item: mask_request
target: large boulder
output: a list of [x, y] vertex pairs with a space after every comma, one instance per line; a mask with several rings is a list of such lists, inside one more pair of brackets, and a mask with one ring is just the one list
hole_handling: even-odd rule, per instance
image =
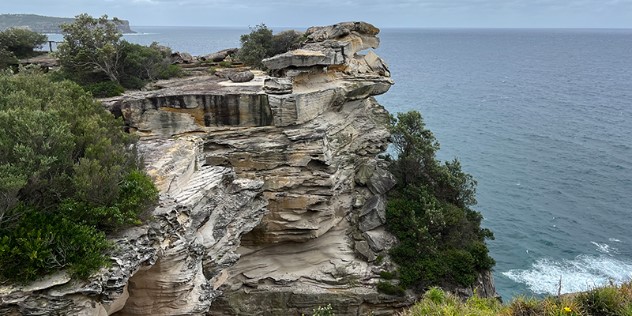
[[239, 50], [238, 48], [228, 48], [230, 49], [225, 49], [214, 53], [202, 56], [200, 56], [200, 60], [205, 61], [219, 62], [223, 61], [229, 56], [231, 56], [236, 55]]
[[189, 64], [194, 62], [194, 57], [190, 54], [186, 52], [175, 52], [171, 54], [171, 60], [173, 64]]
[[248, 82], [254, 79], [254, 73], [248, 70], [246, 71], [230, 73], [228, 75], [229, 80], [236, 83]]

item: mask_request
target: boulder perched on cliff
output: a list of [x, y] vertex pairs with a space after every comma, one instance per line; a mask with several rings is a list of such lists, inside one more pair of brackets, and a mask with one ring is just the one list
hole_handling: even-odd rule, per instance
[[231, 49], [226, 49], [210, 54], [202, 56], [199, 57], [200, 60], [205, 61], [220, 62], [225, 60], [228, 56], [232, 56], [236, 55], [239, 50], [238, 48], [229, 48]]
[[194, 62], [195, 58], [190, 54], [186, 52], [175, 52], [171, 54], [171, 59], [173, 64], [189, 64], [193, 62]]
[[239, 83], [243, 82], [247, 82], [252, 80], [254, 79], [254, 75], [252, 71], [247, 70], [245, 71], [237, 72], [233, 72], [228, 74], [228, 78], [233, 82]]

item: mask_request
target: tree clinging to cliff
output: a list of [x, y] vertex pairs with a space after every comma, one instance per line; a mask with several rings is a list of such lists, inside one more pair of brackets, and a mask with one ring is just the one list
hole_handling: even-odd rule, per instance
[[494, 237], [490, 230], [480, 228], [482, 215], [469, 207], [476, 204], [475, 193], [476, 182], [472, 176], [462, 171], [458, 160], [441, 163], [435, 156], [439, 146], [432, 132], [426, 128], [420, 113], [414, 111], [406, 113], [398, 113], [397, 118], [393, 117], [391, 126], [392, 140], [397, 156], [390, 162], [390, 169], [398, 181], [397, 187], [390, 195], [386, 212], [388, 230], [398, 238], [399, 242], [391, 251], [392, 258], [399, 266], [399, 274], [402, 285], [409, 287], [426, 287], [432, 285], [447, 285], [470, 286], [475, 280], [478, 273], [491, 269], [495, 262], [489, 255], [485, 239]]

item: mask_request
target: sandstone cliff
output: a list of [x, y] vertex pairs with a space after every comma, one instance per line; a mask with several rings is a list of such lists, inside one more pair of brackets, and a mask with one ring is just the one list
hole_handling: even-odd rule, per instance
[[[149, 169], [161, 191], [161, 201], [149, 224], [122, 232], [114, 240], [118, 246], [112, 255], [112, 265], [86, 282], [71, 281], [63, 273], [29, 286], [0, 288], [0, 313], [32, 314], [123, 315], [291, 315], [309, 314], [315, 307], [331, 304], [337, 315], [391, 315], [397, 308], [409, 305], [415, 297], [396, 297], [378, 293], [375, 288], [381, 271], [393, 268], [386, 253], [395, 240], [385, 229], [385, 193], [396, 183], [378, 157], [388, 146], [388, 113], [372, 97], [388, 91], [392, 83], [387, 65], [369, 49], [379, 46], [378, 29], [364, 22], [349, 22], [326, 27], [309, 28], [303, 48], [264, 60], [272, 76], [256, 71], [254, 80], [237, 84], [215, 76], [199, 76], [156, 83], [151, 91], [138, 91], [102, 101], [112, 112], [123, 117], [131, 129], [142, 136], [140, 147]], [[482, 291], [495, 292], [488, 281], [481, 279]]]

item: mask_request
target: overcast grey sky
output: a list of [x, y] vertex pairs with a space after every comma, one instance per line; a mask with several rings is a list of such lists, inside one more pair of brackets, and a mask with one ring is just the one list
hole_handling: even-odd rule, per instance
[[250, 26], [263, 22], [271, 26], [306, 26], [331, 24], [342, 21], [363, 20], [380, 27], [565, 27], [632, 28], [632, 0], [326, 0], [312, 1], [290, 0], [2, 0], [1, 13], [29, 13], [65, 17], [70, 17], [85, 12], [95, 16], [106, 14], [129, 20], [132, 26]]

